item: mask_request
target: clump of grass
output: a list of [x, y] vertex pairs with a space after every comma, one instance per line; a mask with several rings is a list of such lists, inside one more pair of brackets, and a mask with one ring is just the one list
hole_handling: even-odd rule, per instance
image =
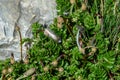
[[[50, 24], [50, 29], [53, 30], [56, 35], [61, 36], [62, 42], [61, 44], [56, 43], [53, 39], [48, 37], [44, 35], [44, 30], [43, 26], [35, 22], [32, 26], [33, 38], [31, 39], [25, 39], [25, 42], [31, 43], [33, 42], [34, 43], [28, 52], [29, 56], [30, 57], [27, 57], [28, 62], [27, 63], [22, 63], [16, 62], [13, 64], [10, 63], [10, 60], [7, 60], [1, 63], [0, 64], [0, 69], [1, 71], [8, 68], [9, 66], [13, 67], [13, 71], [11, 73], [7, 73], [7, 75], [5, 78], [13, 77], [11, 78], [16, 79], [22, 75], [28, 70], [34, 68], [35, 68], [35, 72], [34, 72], [29, 76], [28, 76], [24, 79], [30, 80], [32, 77], [32, 79], [43, 80], [49, 80], [47, 79], [54, 80], [86, 80], [110, 80], [108, 79], [115, 80], [113, 79], [118, 80], [120, 79], [120, 71], [119, 73], [120, 65], [120, 60], [119, 62], [120, 54], [120, 23], [119, 21], [120, 17], [120, 13], [118, 5], [119, 1], [115, 2], [111, 0], [75, 0], [75, 2], [71, 4], [70, 0], [56, 0], [57, 4], [58, 13], [60, 20], [58, 20], [58, 18], [54, 20], [54, 24]], [[80, 27], [84, 28], [82, 29], [84, 30], [80, 32], [83, 34], [81, 40], [80, 38], [81, 45], [85, 53], [83, 54], [79, 49], [76, 42], [76, 36], [79, 29], [81, 29]], [[0, 74], [2, 76], [3, 74], [4, 73]]]

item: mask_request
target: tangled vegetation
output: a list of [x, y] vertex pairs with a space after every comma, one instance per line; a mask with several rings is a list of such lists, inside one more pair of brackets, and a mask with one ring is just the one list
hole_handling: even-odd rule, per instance
[[[49, 33], [45, 33], [45, 31], [43, 27], [45, 25], [38, 24], [37, 22], [32, 25], [33, 38], [31, 39], [23, 39], [23, 43], [27, 42], [28, 44], [34, 43], [31, 48], [27, 51], [27, 55], [23, 61], [19, 62], [15, 62], [14, 60], [14, 56], [12, 54], [10, 59], [5, 60], [5, 61], [0, 63], [0, 69], [1, 73], [0, 75], [2, 80], [21, 80], [19, 79], [26, 80], [119, 80], [120, 78], [120, 1], [118, 0], [56, 0], [57, 4], [58, 16], [54, 21], [55, 22], [48, 27], [59, 37], [53, 39], [49, 37]], [[77, 42], [81, 42], [80, 46], [83, 48], [79, 49], [79, 47], [76, 42], [76, 36], [78, 32], [79, 29], [82, 34], [83, 34], [81, 39]], [[59, 38], [62, 42], [58, 43]]]

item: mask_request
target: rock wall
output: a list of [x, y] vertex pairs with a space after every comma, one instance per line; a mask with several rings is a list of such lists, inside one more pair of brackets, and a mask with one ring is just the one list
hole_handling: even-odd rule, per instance
[[[56, 5], [55, 0], [0, 0], [0, 60], [5, 60], [5, 59], [10, 57], [11, 53], [13, 53], [16, 61], [20, 59], [20, 41], [18, 33], [15, 29], [15, 22], [20, 28], [20, 30], [22, 34], [22, 38], [30, 38], [32, 37], [31, 28], [31, 24], [38, 21], [40, 24], [44, 24], [46, 23], [47, 25], [51, 24], [53, 20], [56, 16]], [[23, 54], [24, 56], [26, 52], [26, 48], [23, 48]]]

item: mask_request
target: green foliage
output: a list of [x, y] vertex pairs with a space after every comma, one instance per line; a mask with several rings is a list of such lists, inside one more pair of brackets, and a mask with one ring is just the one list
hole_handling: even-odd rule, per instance
[[[57, 25], [57, 19], [55, 19], [54, 24], [50, 24], [50, 29], [54, 31], [57, 35], [61, 37], [62, 41], [61, 45], [57, 43], [53, 39], [44, 35], [44, 29], [41, 24], [35, 23], [32, 26], [33, 39], [23, 39], [23, 43], [26, 42], [34, 43], [28, 52], [29, 54], [29, 62], [30, 63], [26, 64], [20, 62], [16, 62], [16, 63], [12, 65], [9, 60], [0, 63], [0, 71], [11, 66], [14, 69], [12, 73], [8, 74], [8, 76], [12, 76], [13, 80], [21, 76], [24, 72], [33, 67], [37, 68], [35, 74], [36, 80], [89, 80], [108, 80], [112, 79], [119, 80], [120, 78], [120, 19], [120, 12], [119, 5], [118, 3], [116, 7], [115, 5], [115, 4], [117, 0], [113, 2], [113, 0], [88, 0], [88, 4], [86, 1], [85, 3], [87, 8], [86, 10], [82, 10], [81, 6], [83, 1], [81, 0], [76, 0], [77, 2], [73, 5], [68, 1], [70, 0], [56, 0], [57, 4], [58, 15], [59, 15], [64, 19], [64, 23], [62, 24], [62, 28], [58, 28]], [[85, 35], [83, 39], [82, 39], [84, 46], [84, 47], [95, 46], [98, 50], [92, 55], [87, 56], [87, 54], [82, 54], [79, 50], [76, 44], [76, 35], [78, 30], [77, 26], [81, 26], [86, 30], [84, 31]], [[29, 80], [32, 78], [29, 76], [25, 78], [25, 80]], [[100, 22], [100, 19], [103, 19], [103, 23]], [[91, 52], [92, 51], [88, 49], [87, 53]], [[101, 17], [97, 16], [100, 15]], [[120, 4], [119, 0], [118, 1]]]

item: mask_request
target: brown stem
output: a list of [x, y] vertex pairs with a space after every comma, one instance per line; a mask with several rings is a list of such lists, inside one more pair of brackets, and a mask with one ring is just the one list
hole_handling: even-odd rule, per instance
[[73, 33], [71, 29], [71, 27], [68, 23], [66, 26], [68, 31], [72, 37], [73, 40], [74, 38], [74, 37]]
[[21, 62], [23, 58], [22, 51], [22, 36], [20, 31], [20, 27], [18, 26], [16, 26], [16, 30], [18, 31], [20, 39], [20, 45], [21, 57]]
[[60, 55], [57, 59], [58, 62], [62, 57], [66, 56], [64, 54]]
[[22, 56], [23, 58], [22, 51], [22, 38], [20, 30], [17, 32], [19, 32], [20, 38], [20, 45], [21, 57], [21, 62], [22, 60]]

